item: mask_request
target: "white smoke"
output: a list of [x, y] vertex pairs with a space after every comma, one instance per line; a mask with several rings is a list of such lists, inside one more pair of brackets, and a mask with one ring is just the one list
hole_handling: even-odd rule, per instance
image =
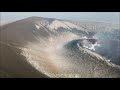
[[89, 39], [85, 36], [81, 38], [86, 40], [83, 40], [82, 44], [84, 48], [88, 48], [87, 49], [95, 51], [96, 49], [96, 47], [100, 47], [100, 44], [97, 42], [94, 43], [94, 44], [86, 39]]
[[101, 47], [99, 46], [101, 45], [96, 42], [95, 44], [91, 44], [90, 47], [87, 48], [94, 51], [97, 50], [94, 48], [99, 47]]
[[89, 39], [85, 36], [83, 37], [81, 38], [83, 39]]

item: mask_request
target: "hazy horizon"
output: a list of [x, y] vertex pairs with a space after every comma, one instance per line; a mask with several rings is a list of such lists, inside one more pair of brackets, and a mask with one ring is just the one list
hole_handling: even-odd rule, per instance
[[34, 16], [43, 17], [50, 18], [63, 19], [67, 20], [82, 21], [86, 21], [101, 22], [112, 23], [119, 24], [119, 20], [120, 16], [119, 17], [120, 12], [1, 12], [1, 21], [11, 21], [18, 20], [29, 17]]

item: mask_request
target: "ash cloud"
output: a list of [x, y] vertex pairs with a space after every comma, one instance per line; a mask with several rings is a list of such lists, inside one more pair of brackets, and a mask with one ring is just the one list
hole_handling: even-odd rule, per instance
[[93, 36], [93, 38], [97, 39], [99, 44], [100, 44], [100, 47], [96, 47], [96, 50], [95, 51], [101, 55], [106, 57], [112, 61], [114, 63], [120, 65], [120, 59], [119, 61], [120, 57], [120, 30], [119, 29], [108, 31], [107, 32], [101, 31], [100, 31]]

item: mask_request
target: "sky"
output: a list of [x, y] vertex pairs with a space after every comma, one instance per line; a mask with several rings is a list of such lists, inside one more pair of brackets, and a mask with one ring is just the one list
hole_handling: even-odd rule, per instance
[[0, 12], [1, 20], [18, 20], [29, 17], [33, 16], [44, 17], [52, 18], [63, 19], [69, 20], [82, 21], [91, 21], [104, 22], [111, 23], [115, 23], [119, 24], [120, 18], [120, 12]]

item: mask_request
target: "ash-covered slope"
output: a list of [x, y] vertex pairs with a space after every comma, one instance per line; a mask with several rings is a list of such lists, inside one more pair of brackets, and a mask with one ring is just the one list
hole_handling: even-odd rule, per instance
[[95, 33], [92, 38], [97, 39], [97, 40], [100, 45], [100, 47], [96, 47], [96, 50], [95, 51], [101, 55], [106, 57], [112, 61], [114, 63], [118, 65], [120, 65], [120, 27], [119, 27], [120, 25], [118, 24], [109, 23], [97, 22], [83, 22], [69, 21], [77, 25], [87, 29]]
[[[8, 25], [1, 26], [0, 33], [0, 69], [1, 73], [5, 74], [7, 73], [9, 74], [4, 77], [57, 77], [120, 77], [120, 71], [119, 66], [109, 63], [106, 58], [104, 58], [95, 52], [96, 48], [93, 46], [95, 46], [93, 42], [95, 42], [94, 39], [89, 39], [88, 41], [88, 38], [93, 38], [97, 33], [93, 31], [88, 28], [84, 27], [81, 26], [65, 20], [54, 19], [52, 18], [34, 17], [30, 17], [25, 19], [24, 19], [7, 24]], [[78, 43], [83, 45], [79, 47]], [[74, 42], [74, 40], [77, 40], [77, 43]], [[0, 75], [2, 77], [3, 76], [5, 75]]]

